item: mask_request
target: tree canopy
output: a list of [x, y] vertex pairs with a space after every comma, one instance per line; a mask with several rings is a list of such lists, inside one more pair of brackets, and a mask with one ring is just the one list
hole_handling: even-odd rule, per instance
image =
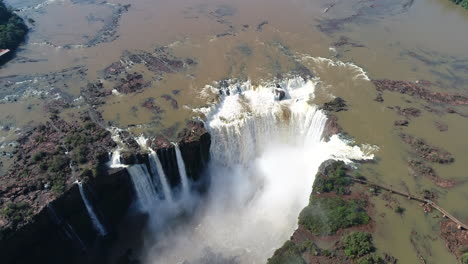
[[0, 49], [8, 49], [13, 50], [17, 48], [21, 42], [23, 42], [28, 31], [28, 29], [22, 18], [20, 17], [4, 4], [3, 0], [0, 0]]

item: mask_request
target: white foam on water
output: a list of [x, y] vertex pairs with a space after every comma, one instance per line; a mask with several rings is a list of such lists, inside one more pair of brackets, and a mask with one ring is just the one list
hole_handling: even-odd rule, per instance
[[221, 94], [214, 104], [194, 111], [203, 112], [206, 118], [205, 124], [212, 137], [209, 173], [211, 180], [210, 190], [202, 200], [202, 204], [190, 221], [175, 228], [162, 228], [158, 230], [157, 241], [148, 251], [145, 263], [225, 263], [264, 263], [290, 236], [297, 227], [297, 218], [301, 210], [307, 205], [316, 173], [320, 165], [328, 159], [342, 160], [348, 163], [354, 160], [373, 159], [373, 153], [353, 145], [333, 135], [327, 143], [321, 138], [328, 117], [312, 103], [316, 80], [307, 80], [297, 77], [278, 82], [285, 94], [284, 100], [278, 100], [276, 83], [265, 83], [259, 86], [253, 86], [250, 82], [232, 83], [221, 89], [205, 86], [203, 96]]

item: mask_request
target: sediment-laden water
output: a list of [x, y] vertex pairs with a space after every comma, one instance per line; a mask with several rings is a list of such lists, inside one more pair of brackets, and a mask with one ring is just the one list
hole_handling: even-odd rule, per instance
[[[0, 69], [0, 175], [4, 175], [12, 164], [18, 137], [55, 115], [64, 120], [76, 120], [79, 111], [90, 111], [100, 125], [150, 137], [162, 135], [170, 141], [176, 141], [177, 135], [192, 118], [202, 119], [212, 138], [211, 159], [207, 173], [211, 180], [211, 187], [204, 197], [198, 197], [187, 177], [182, 153], [176, 148], [177, 165], [182, 185], [172, 189], [156, 152], [147, 148], [150, 166], [121, 164], [118, 152], [113, 153], [110, 166], [114, 168], [125, 167], [130, 173], [138, 199], [136, 209], [151, 214], [142, 245], [128, 245], [114, 254], [120, 256], [130, 247], [144, 263], [205, 263], [209, 260], [232, 263], [262, 263], [293, 233], [299, 212], [307, 203], [317, 168], [325, 159], [355, 160], [371, 158], [371, 146], [379, 146], [374, 163], [361, 165], [360, 172], [369, 179], [418, 194], [428, 189], [436, 194], [439, 203], [461, 219], [468, 217], [465, 207], [467, 185], [465, 171], [468, 147], [462, 140], [468, 131], [466, 106], [434, 103], [415, 95], [376, 90], [371, 80], [388, 79], [430, 84], [426, 88], [433, 92], [467, 94], [468, 36], [468, 12], [444, 0], [350, 1], [226, 1], [197, 0], [183, 2], [142, 0], [130, 1], [8, 1], [22, 17], [35, 19], [28, 39], [13, 59]], [[375, 206], [375, 245], [406, 263], [416, 263], [421, 255], [430, 262], [447, 263], [456, 261], [437, 234], [440, 220], [426, 216], [417, 206], [402, 200], [397, 202], [408, 209], [403, 217], [394, 214], [387, 201], [377, 199], [372, 201]], [[452, 189], [439, 188], [426, 178], [414, 176], [408, 167], [408, 160], [415, 158], [414, 151], [401, 140], [400, 133], [416, 135], [452, 153], [456, 159], [452, 165], [430, 164], [439, 176], [457, 182]], [[327, 117], [318, 106], [339, 95], [348, 102], [349, 110], [336, 113], [340, 124], [355, 143], [334, 135], [326, 142], [322, 133]], [[420, 111], [420, 116], [404, 116], [401, 110], [412, 107]], [[394, 121], [408, 120], [407, 126], [395, 126]], [[412, 239], [414, 232], [431, 239]]]

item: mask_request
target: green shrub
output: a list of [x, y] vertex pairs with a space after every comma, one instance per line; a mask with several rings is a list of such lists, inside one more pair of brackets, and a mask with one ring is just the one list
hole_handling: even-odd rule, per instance
[[15, 14], [11, 9], [7, 8], [2, 0], [0, 0], [0, 48], [5, 48], [13, 50], [17, 48], [21, 42], [23, 42], [27, 33], [28, 29], [24, 22], [22, 18]]
[[86, 146], [79, 146], [76, 150], [75, 152], [74, 150], [73, 160], [77, 162], [78, 163], [83, 164], [87, 162], [88, 161], [87, 157], [88, 149]]
[[468, 264], [468, 253], [464, 253], [461, 257], [460, 260], [462, 264]]
[[463, 8], [468, 9], [468, 0], [450, 0], [453, 2], [458, 5], [462, 6]]
[[308, 206], [303, 209], [299, 216], [299, 224], [304, 226], [316, 235], [327, 235], [334, 234], [337, 230], [348, 227], [366, 224], [369, 222], [370, 218], [364, 208], [366, 205], [364, 200], [346, 200], [336, 197], [334, 198], [312, 198]]
[[381, 258], [381, 257], [374, 254], [373, 254], [364, 257], [360, 259], [355, 263], [358, 264], [384, 264], [386, 263], [384, 259]]
[[16, 203], [10, 203], [6, 205], [2, 212], [3, 216], [10, 222], [13, 228], [15, 228], [21, 223], [25, 221], [30, 217], [32, 212], [30, 206], [27, 202], [20, 202]]
[[56, 156], [55, 155], [52, 161], [49, 166], [48, 170], [51, 172], [59, 172], [61, 171], [68, 166], [69, 162], [69, 160], [66, 156], [60, 155]]
[[342, 239], [344, 246], [344, 251], [346, 255], [352, 258], [356, 258], [364, 256], [372, 252], [373, 250], [372, 238], [371, 234], [364, 232], [353, 232]]
[[314, 183], [313, 190], [320, 193], [329, 192], [335, 192], [338, 194], [349, 194], [349, 189], [348, 187], [352, 184], [352, 180], [346, 175], [346, 170], [344, 162], [338, 161], [330, 165], [325, 169], [324, 173], [319, 176]]
[[402, 215], [405, 211], [406, 209], [402, 207], [398, 206], [394, 211], [398, 214]]
[[289, 240], [285, 242], [285, 243], [281, 248], [277, 249], [272, 257], [268, 259], [267, 264], [304, 264], [306, 263], [302, 257], [299, 249], [294, 242], [293, 242]]
[[32, 157], [32, 162], [35, 163], [36, 163], [42, 160], [46, 155], [46, 153], [42, 151], [35, 153]]
[[52, 185], [51, 189], [54, 193], [58, 195], [62, 194], [65, 190], [66, 184], [66, 180], [64, 175], [60, 173], [55, 175], [54, 175], [52, 179]]

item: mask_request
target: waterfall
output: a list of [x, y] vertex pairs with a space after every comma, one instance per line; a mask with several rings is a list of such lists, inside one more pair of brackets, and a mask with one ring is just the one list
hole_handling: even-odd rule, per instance
[[[227, 259], [235, 259], [237, 263], [264, 263], [291, 235], [297, 227], [297, 218], [301, 210], [308, 204], [314, 179], [320, 165], [328, 159], [342, 160], [346, 162], [373, 158], [372, 153], [363, 152], [359, 146], [351, 146], [336, 135], [332, 136], [328, 142], [321, 140], [327, 119], [325, 113], [312, 103], [316, 82], [299, 77], [254, 87], [250, 82], [232, 83], [223, 88], [205, 87], [201, 93], [217, 99], [213, 105], [195, 110], [203, 113], [206, 118], [205, 124], [211, 135], [210, 162], [208, 172], [210, 179], [210, 188], [203, 201], [201, 209], [191, 222], [179, 229], [167, 231], [164, 241], [158, 242], [148, 254], [147, 263], [206, 263], [211, 261], [206, 252], [207, 247], [218, 255]], [[183, 161], [179, 149], [176, 145], [177, 162], [180, 168]], [[277, 96], [278, 85], [284, 92], [284, 96]], [[184, 172], [184, 167], [179, 171]]]
[[85, 251], [86, 250], [86, 246], [70, 224], [65, 220], [57, 214], [54, 208], [51, 204], [47, 204], [47, 208], [49, 215], [54, 223], [60, 227], [61, 227], [67, 237], [72, 241], [77, 243], [81, 250]]
[[154, 205], [155, 200], [156, 202], [157, 195], [155, 187], [151, 179], [151, 177], [145, 165], [143, 164], [136, 164], [128, 167], [127, 168], [132, 180], [137, 196], [140, 206], [143, 211], [150, 212], [150, 208]]
[[161, 184], [164, 197], [171, 205], [173, 203], [173, 199], [171, 189], [169, 185], [163, 168], [159, 158], [154, 150], [150, 149], [150, 152], [149, 157], [151, 170], [153, 174], [157, 176]]
[[93, 207], [91, 203], [88, 199], [85, 193], [85, 191], [82, 183], [81, 182], [77, 182], [81, 196], [87, 210], [89, 216], [93, 224], [93, 226], [101, 237], [107, 235], [107, 231], [106, 230], [99, 220], [93, 209]]
[[118, 149], [111, 153], [110, 162], [108, 164], [110, 168], [123, 168], [127, 166], [121, 163], [120, 154], [120, 150]]
[[187, 197], [189, 196], [189, 191], [190, 193], [189, 186], [189, 181], [187, 176], [185, 164], [182, 155], [178, 144], [176, 143], [172, 143], [175, 147], [176, 156], [177, 160], [177, 164], [181, 181], [182, 187], [182, 197], [186, 198]]

